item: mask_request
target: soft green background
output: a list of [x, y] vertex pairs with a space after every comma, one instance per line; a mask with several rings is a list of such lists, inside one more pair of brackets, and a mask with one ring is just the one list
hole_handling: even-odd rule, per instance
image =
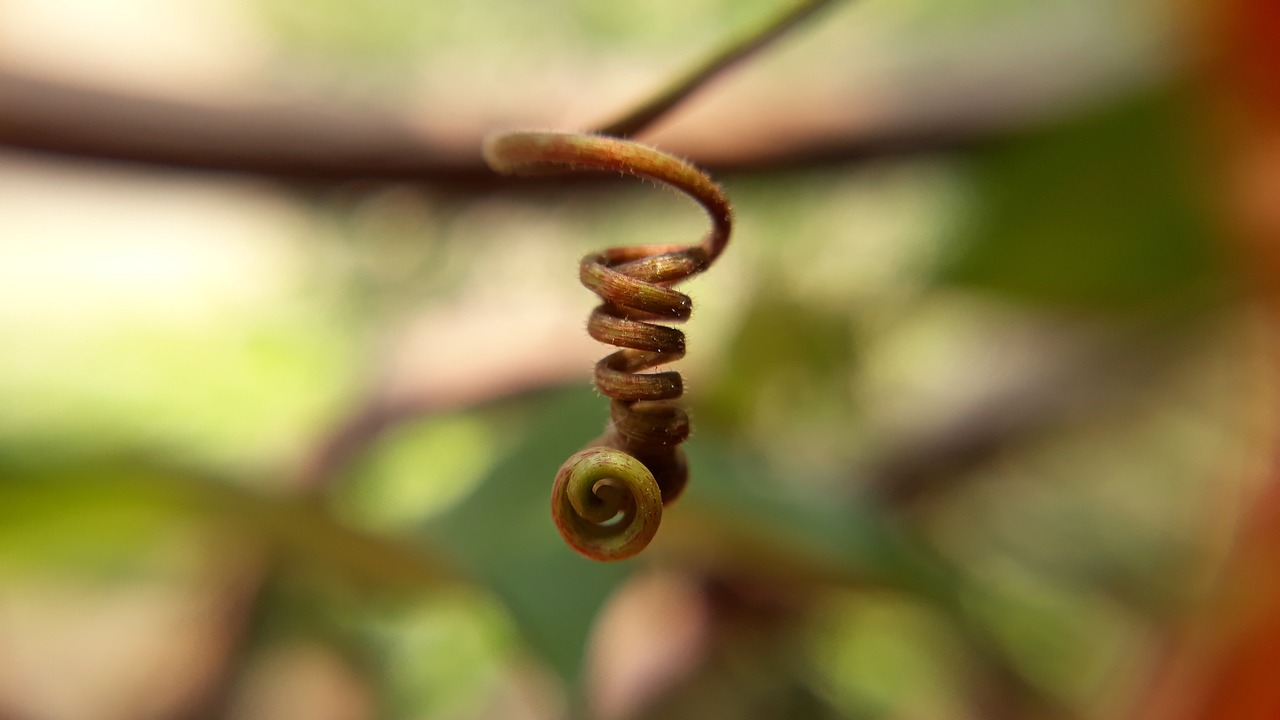
[[[225, 177], [182, 181], [217, 198], [204, 213], [267, 216], [255, 243], [228, 248], [209, 235], [164, 252], [131, 246], [129, 237], [75, 237], [53, 261], [56, 286], [14, 290], [0, 320], [0, 575], [10, 589], [71, 581], [107, 598], [137, 583], [201, 588], [235, 567], [265, 567], [243, 663], [250, 669], [274, 647], [313, 640], [347, 661], [386, 718], [484, 717], [520, 667], [548, 691], [539, 714], [587, 707], [583, 656], [601, 607], [627, 579], [659, 571], [770, 586], [790, 599], [784, 623], [719, 624], [711, 660], [688, 677], [661, 716], [892, 718], [967, 716], [982, 666], [1002, 671], [1022, 708], [1099, 713], [1135, 666], [1144, 639], [1195, 593], [1219, 546], [1222, 516], [1243, 487], [1235, 467], [1248, 442], [1249, 334], [1197, 178], [1187, 91], [1170, 72], [952, 153], [724, 178], [740, 227], [722, 263], [689, 285], [698, 307], [688, 330], [693, 483], [649, 555], [617, 566], [592, 565], [564, 548], [549, 521], [546, 493], [559, 462], [600, 431], [608, 407], [581, 379], [472, 407], [404, 417], [358, 454], [321, 502], [290, 493], [292, 477], [317, 440], [361, 400], [404, 327], [436, 309], [485, 298], [512, 305], [572, 293], [581, 309], [561, 322], [580, 326], [591, 298], [573, 283], [575, 258], [595, 247], [697, 237], [702, 220], [679, 200], [636, 184], [492, 197], [399, 188], [353, 188], [307, 193]], [[244, 0], [239, 7], [275, 53], [264, 72], [388, 103], [438, 66], [432, 82], [492, 84], [505, 66], [644, 62], [656, 80], [773, 13], [772, 2], [551, 3]], [[1062, 31], [1122, 69], [1168, 40], [1146, 33], [1162, 15], [1147, 3], [871, 1], [840, 6], [741, 73], [830, 72], [836, 92], [856, 61], [892, 75], [945, 47], [965, 59], [1009, 33], [1015, 46]], [[1040, 410], [984, 458], [943, 457], [940, 487], [915, 504], [891, 504], [875, 492], [887, 466], [933, 450], [947, 427], [965, 430], [1026, 401]], [[110, 304], [114, 285], [75, 275], [84, 257], [162, 257], [201, 280], [169, 288], [175, 301]], [[94, 169], [81, 183], [136, 182], [160, 204], [170, 196], [143, 171]], [[0, 196], [0, 240], [19, 261], [45, 239], [29, 226], [7, 230]], [[230, 272], [200, 275], [203, 253], [231, 253]], [[435, 337], [431, 352], [464, 366], [446, 337]], [[502, 349], [511, 366], [522, 363], [520, 346]]]

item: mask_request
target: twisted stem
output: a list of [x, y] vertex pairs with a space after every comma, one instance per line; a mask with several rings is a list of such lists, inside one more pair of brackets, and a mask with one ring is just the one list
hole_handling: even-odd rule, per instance
[[587, 330], [596, 339], [621, 348], [596, 364], [595, 387], [611, 399], [611, 420], [603, 436], [562, 465], [553, 487], [552, 516], [567, 543], [584, 556], [603, 561], [627, 559], [644, 549], [657, 531], [663, 506], [674, 502], [687, 483], [687, 463], [679, 445], [689, 436], [689, 417], [675, 401], [684, 393], [679, 372], [643, 372], [684, 357], [685, 339], [682, 331], [655, 322], [684, 322], [692, 312], [692, 300], [671, 286], [706, 269], [721, 254], [731, 234], [732, 218], [729, 202], [718, 185], [692, 165], [640, 143], [600, 135], [544, 132], [516, 132], [492, 136], [485, 142], [484, 158], [497, 172], [525, 175], [588, 170], [614, 171], [665, 183], [691, 196], [707, 211], [713, 226], [699, 243], [612, 248], [584, 257], [580, 266], [580, 281], [603, 299], [590, 316]]

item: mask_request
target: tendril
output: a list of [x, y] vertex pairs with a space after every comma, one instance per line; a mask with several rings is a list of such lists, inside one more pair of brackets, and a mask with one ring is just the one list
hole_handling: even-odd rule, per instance
[[587, 330], [594, 339], [622, 348], [597, 363], [593, 379], [598, 390], [611, 399], [611, 419], [603, 435], [563, 464], [553, 485], [552, 516], [567, 544], [583, 555], [603, 562], [634, 557], [650, 542], [659, 525], [663, 506], [673, 503], [687, 484], [688, 470], [681, 444], [689, 435], [689, 417], [676, 401], [684, 392], [679, 372], [644, 372], [679, 359], [685, 354], [685, 333], [657, 322], [676, 323], [689, 319], [693, 301], [671, 286], [705, 270], [720, 255], [729, 239], [732, 223], [730, 206], [722, 190], [705, 174], [686, 162], [639, 143], [601, 135], [542, 132], [517, 132], [491, 136], [484, 145], [485, 160], [499, 173], [534, 176], [551, 172], [593, 170], [615, 171], [668, 184], [695, 199], [709, 214], [713, 227], [698, 244], [665, 244], [612, 248], [585, 256], [580, 263], [580, 281], [603, 300], [591, 313]]

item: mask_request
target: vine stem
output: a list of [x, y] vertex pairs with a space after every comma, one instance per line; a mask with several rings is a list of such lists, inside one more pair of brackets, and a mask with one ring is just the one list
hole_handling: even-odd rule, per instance
[[732, 216], [730, 204], [722, 189], [703, 172], [685, 161], [643, 144], [599, 134], [527, 131], [490, 134], [483, 146], [484, 158], [491, 168], [502, 174], [531, 176], [569, 171], [595, 170], [618, 172], [667, 184], [687, 194], [704, 208], [712, 220], [713, 227], [701, 244], [711, 262], [722, 252], [731, 232]]
[[507, 175], [532, 175], [589, 170], [618, 172], [667, 184], [696, 200], [710, 216], [712, 228], [697, 245], [653, 245], [610, 249], [585, 257], [580, 264], [580, 280], [604, 301], [592, 313], [587, 329], [594, 338], [622, 348], [596, 364], [595, 387], [612, 399], [611, 421], [603, 436], [563, 464], [553, 484], [552, 516], [565, 541], [581, 555], [600, 561], [626, 560], [644, 549], [657, 531], [663, 507], [678, 498], [687, 483], [688, 465], [679, 446], [689, 435], [688, 416], [674, 401], [683, 394], [683, 382], [678, 372], [643, 372], [684, 357], [684, 333], [649, 321], [682, 322], [693, 312], [691, 299], [670, 286], [704, 270], [721, 254], [731, 235], [732, 213], [728, 199], [717, 184], [691, 164], [646, 145], [623, 139], [646, 127], [726, 69], [764, 47], [834, 0], [804, 0], [741, 40], [730, 45], [643, 104], [593, 133], [519, 131], [490, 135], [483, 144], [483, 155], [490, 168]]
[[835, 4], [839, 0], [805, 0], [787, 9], [756, 30], [729, 44], [640, 105], [599, 128], [598, 133], [622, 137], [629, 137], [639, 133], [718, 75], [764, 48], [822, 9]]
[[597, 363], [594, 382], [599, 391], [612, 399], [611, 420], [603, 436], [564, 463], [553, 484], [552, 516], [561, 534], [572, 548], [590, 559], [605, 561], [626, 559], [641, 551], [656, 534], [663, 507], [676, 500], [687, 483], [688, 469], [680, 444], [689, 436], [688, 416], [674, 401], [684, 393], [679, 372], [643, 372], [683, 357], [686, 348], [683, 332], [651, 321], [682, 322], [693, 312], [691, 299], [671, 286], [705, 270], [723, 251], [731, 234], [732, 212], [724, 192], [706, 175], [688, 163], [650, 147], [628, 140], [590, 134], [542, 132], [514, 132], [491, 136], [484, 145], [484, 158], [498, 173], [532, 175], [568, 171], [614, 171], [667, 184], [694, 198], [708, 213], [712, 227], [698, 244], [667, 244], [614, 248], [587, 255], [580, 263], [580, 281], [604, 301], [591, 314], [587, 330], [596, 339], [622, 348]]

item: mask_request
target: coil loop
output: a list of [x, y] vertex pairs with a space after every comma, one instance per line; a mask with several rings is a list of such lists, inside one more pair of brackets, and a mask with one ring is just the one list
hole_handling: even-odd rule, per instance
[[697, 200], [709, 214], [713, 226], [699, 243], [691, 245], [656, 245], [614, 248], [588, 255], [580, 262], [580, 280], [603, 301], [590, 315], [587, 332], [596, 340], [621, 348], [596, 364], [594, 378], [597, 389], [611, 399], [611, 420], [602, 436], [565, 462], [555, 479], [552, 498], [553, 519], [566, 542], [585, 557], [605, 561], [626, 559], [643, 550], [657, 530], [663, 506], [673, 502], [687, 485], [687, 465], [680, 444], [689, 436], [689, 418], [676, 401], [684, 392], [679, 372], [644, 372], [684, 357], [685, 333], [657, 322], [676, 323], [689, 319], [693, 302], [672, 286], [704, 270], [721, 254], [731, 234], [732, 214], [724, 192], [705, 174], [686, 162], [639, 143], [601, 135], [542, 132], [517, 132], [491, 136], [484, 145], [485, 160], [499, 173], [525, 175], [584, 170], [616, 171], [665, 183]]

